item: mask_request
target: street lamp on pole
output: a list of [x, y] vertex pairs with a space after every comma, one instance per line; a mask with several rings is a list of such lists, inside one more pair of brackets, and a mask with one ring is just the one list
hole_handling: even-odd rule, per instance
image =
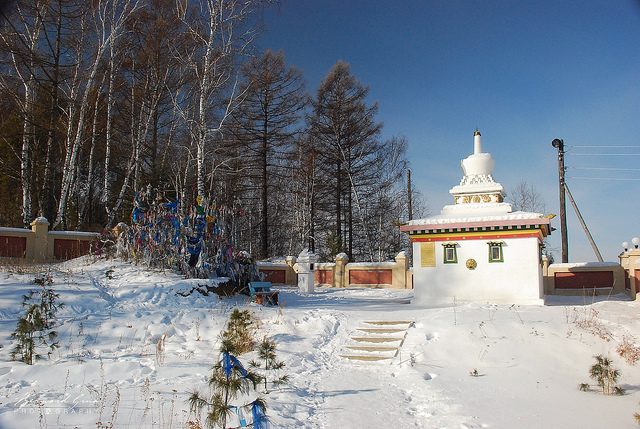
[[568, 263], [568, 239], [566, 217], [565, 185], [564, 147], [564, 143], [562, 139], [554, 139], [552, 142], [552, 146], [558, 149], [558, 160], [559, 182], [560, 208], [561, 233], [562, 245], [562, 263]]

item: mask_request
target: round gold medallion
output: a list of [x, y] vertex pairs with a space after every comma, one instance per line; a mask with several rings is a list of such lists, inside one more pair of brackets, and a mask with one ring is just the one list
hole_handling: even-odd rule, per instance
[[477, 266], [477, 262], [473, 259], [468, 259], [466, 262], [466, 267], [471, 270], [474, 270]]

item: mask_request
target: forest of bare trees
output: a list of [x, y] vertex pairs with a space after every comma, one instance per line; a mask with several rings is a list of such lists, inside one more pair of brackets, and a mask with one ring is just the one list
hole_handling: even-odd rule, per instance
[[53, 228], [103, 231], [119, 222], [129, 223], [136, 194], [145, 191], [166, 202], [179, 201], [179, 209], [185, 212], [199, 200], [203, 206], [224, 207], [233, 213], [233, 238], [236, 245], [261, 258], [293, 254], [307, 247], [327, 259], [342, 251], [354, 260], [384, 260], [407, 248], [407, 241], [392, 224], [407, 220], [405, 175], [407, 141], [401, 136], [381, 140], [382, 123], [376, 119], [377, 103], [368, 101], [369, 88], [351, 73], [349, 64], [338, 60], [311, 97], [301, 70], [286, 64], [284, 52], [261, 51], [258, 43], [263, 26], [261, 13], [273, 0], [17, 0], [1, 12], [0, 37], [0, 226], [25, 227], [37, 216], [47, 217]]

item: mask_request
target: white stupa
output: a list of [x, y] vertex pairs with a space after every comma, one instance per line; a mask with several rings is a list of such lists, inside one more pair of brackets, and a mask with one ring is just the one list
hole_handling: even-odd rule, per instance
[[494, 180], [493, 175], [495, 161], [491, 154], [482, 152], [480, 131], [474, 132], [474, 153], [461, 162], [463, 177], [459, 185], [454, 187], [449, 191], [454, 197], [455, 205], [448, 205], [443, 208], [442, 214], [451, 215], [478, 212], [510, 213], [512, 209], [510, 204], [503, 202], [506, 194], [502, 185]]
[[406, 225], [401, 226], [400, 230], [409, 234], [413, 251], [413, 278], [416, 301], [457, 297], [458, 299], [537, 303], [544, 302], [541, 267], [543, 240], [550, 232], [550, 218], [540, 213], [513, 211], [511, 204], [504, 202], [506, 194], [502, 185], [493, 179], [495, 160], [490, 154], [482, 151], [480, 131], [474, 133], [474, 153], [461, 161], [463, 177], [460, 183], [449, 191], [454, 199], [454, 204], [445, 206], [439, 215], [412, 220]]

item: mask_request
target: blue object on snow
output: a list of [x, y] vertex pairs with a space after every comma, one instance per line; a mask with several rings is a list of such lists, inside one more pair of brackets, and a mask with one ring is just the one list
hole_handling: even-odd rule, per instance
[[269, 429], [269, 422], [267, 417], [262, 406], [255, 401], [254, 400], [252, 409], [253, 421], [253, 429]]

